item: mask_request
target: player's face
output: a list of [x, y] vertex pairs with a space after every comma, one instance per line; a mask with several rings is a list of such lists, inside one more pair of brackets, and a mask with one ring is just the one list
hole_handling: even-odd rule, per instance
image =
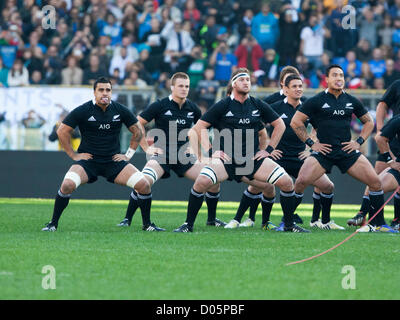
[[190, 84], [190, 80], [189, 79], [185, 79], [179, 78], [175, 80], [175, 84], [171, 87], [172, 95], [172, 96], [177, 98], [180, 99], [184, 99], [188, 96]]
[[302, 97], [303, 93], [303, 83], [301, 80], [295, 79], [291, 81], [290, 82], [288, 86], [289, 87], [285, 87], [285, 95], [293, 99], [299, 99]]
[[233, 88], [239, 93], [242, 94], [246, 94], [250, 92], [251, 86], [251, 81], [249, 76], [242, 76], [235, 81], [234, 84]]
[[329, 74], [327, 78], [328, 88], [335, 90], [341, 90], [344, 88], [345, 84], [344, 75], [343, 71], [339, 68], [332, 68], [329, 72]]
[[98, 83], [94, 92], [95, 99], [97, 104], [100, 106], [106, 106], [110, 104], [111, 100], [111, 96], [112, 92], [111, 85], [108, 83]]

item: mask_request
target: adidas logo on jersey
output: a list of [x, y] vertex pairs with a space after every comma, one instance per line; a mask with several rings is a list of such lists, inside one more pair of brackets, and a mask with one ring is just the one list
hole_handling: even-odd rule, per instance
[[166, 113], [165, 111], [165, 115], [170, 115], [171, 117], [172, 114], [170, 110], [169, 109]]
[[91, 116], [88, 120], [89, 121], [95, 121], [97, 120], [93, 117], [95, 116]]
[[285, 114], [282, 114], [280, 118], [284, 119], [289, 117]]
[[234, 116], [232, 112], [230, 111], [224, 116], [229, 117], [230, 117]]
[[323, 110], [325, 108], [330, 108], [330, 105], [326, 103], [322, 106]]

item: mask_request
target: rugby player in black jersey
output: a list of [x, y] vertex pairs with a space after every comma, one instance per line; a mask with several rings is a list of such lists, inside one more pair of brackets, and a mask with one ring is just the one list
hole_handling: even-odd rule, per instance
[[[338, 166], [342, 173], [346, 173], [368, 186], [370, 191], [370, 216], [374, 215], [384, 203], [384, 195], [379, 177], [368, 160], [359, 150], [361, 145], [371, 133], [374, 127], [373, 119], [366, 109], [359, 100], [343, 90], [345, 84], [344, 73], [341, 67], [337, 65], [332, 65], [327, 68], [326, 73], [328, 88], [324, 91], [307, 100], [296, 112], [291, 122], [291, 126], [301, 141], [305, 142], [312, 150], [311, 156], [306, 159], [295, 182], [295, 193], [302, 193], [307, 186], [313, 183], [325, 173], [330, 173], [333, 165]], [[351, 129], [350, 125], [353, 113], [359, 118], [363, 125], [360, 135], [356, 140], [351, 140]], [[386, 224], [381, 211], [370, 223], [380, 231], [385, 231], [386, 228], [381, 228]], [[309, 137], [304, 124], [308, 120], [316, 128], [318, 141], [314, 141]], [[331, 205], [333, 194], [321, 197], [321, 202], [325, 208]], [[323, 214], [321, 223], [325, 224], [328, 217]]]
[[[186, 177], [194, 181], [205, 164], [199, 162], [195, 156], [189, 152], [189, 146], [187, 134], [189, 130], [201, 117], [201, 112], [197, 105], [186, 97], [189, 95], [190, 78], [186, 73], [178, 72], [171, 77], [171, 95], [155, 102], [149, 105], [138, 117], [139, 122], [144, 126], [153, 120], [155, 121], [155, 128], [159, 133], [155, 138], [154, 146], [149, 146], [144, 136], [140, 144], [145, 151], [152, 156], [146, 164], [142, 171], [151, 186], [160, 178], [169, 178], [172, 170], [180, 177]], [[219, 197], [219, 183], [210, 189], [205, 195], [208, 208], [208, 218], [206, 224], [210, 226], [224, 226], [227, 224], [216, 218], [216, 210]], [[125, 217], [117, 226], [130, 226], [134, 214], [139, 205], [139, 195], [132, 191]]]
[[[68, 205], [71, 194], [82, 184], [95, 182], [99, 176], [105, 177], [109, 182], [121, 185], [125, 185], [136, 190], [138, 194], [145, 198], [151, 191], [150, 186], [143, 174], [129, 162], [133, 154], [132, 150], [138, 146], [143, 134], [143, 129], [134, 115], [123, 105], [111, 100], [112, 86], [110, 80], [102, 77], [96, 80], [94, 84], [94, 100], [87, 102], [71, 111], [56, 131], [61, 145], [67, 154], [74, 162], [66, 174], [56, 196], [52, 219], [41, 231], [56, 231], [61, 214]], [[129, 150], [124, 154], [120, 154], [120, 133], [123, 123], [132, 134]], [[76, 154], [71, 145], [70, 138], [75, 127], [79, 127], [81, 134], [81, 142]], [[150, 222], [150, 203], [146, 200], [140, 200], [139, 205], [144, 216], [148, 217], [147, 225], [143, 225], [143, 229], [155, 224]]]
[[[285, 231], [294, 232], [310, 232], [293, 223], [293, 213], [295, 205], [293, 182], [285, 170], [268, 157], [277, 145], [285, 129], [284, 121], [264, 102], [249, 95], [251, 86], [249, 70], [242, 67], [233, 73], [231, 78], [232, 94], [218, 102], [209, 109], [196, 124], [189, 133], [191, 146], [201, 160], [208, 161], [202, 158], [200, 146], [209, 153], [212, 148], [212, 157], [201, 171], [194, 184], [190, 194], [186, 222], [174, 231], [179, 232], [192, 232], [194, 223], [198, 212], [202, 205], [204, 193], [216, 184], [228, 180], [242, 181], [248, 183], [252, 180], [262, 183], [276, 184], [281, 190], [281, 205], [284, 213]], [[263, 123], [269, 123], [275, 127], [274, 133], [266, 150], [259, 150], [258, 132], [264, 128]], [[212, 147], [208, 139], [207, 130], [211, 126], [218, 131], [220, 139], [214, 139]]]
[[[378, 136], [383, 126], [389, 110], [392, 110], [393, 116], [400, 115], [400, 80], [396, 80], [385, 92], [377, 106], [376, 111], [376, 124], [377, 134]], [[370, 201], [369, 198], [369, 190], [366, 188], [363, 198], [361, 207], [358, 213], [352, 218], [347, 221], [348, 225], [359, 226], [364, 225], [369, 208]], [[387, 157], [384, 157], [378, 150], [378, 156], [375, 163], [375, 171], [379, 174], [388, 167], [387, 161]], [[400, 194], [397, 192], [394, 198], [395, 217], [390, 225], [395, 226], [399, 223], [398, 217], [400, 216]], [[400, 156], [400, 142], [396, 139], [390, 139], [390, 154], [393, 159]]]

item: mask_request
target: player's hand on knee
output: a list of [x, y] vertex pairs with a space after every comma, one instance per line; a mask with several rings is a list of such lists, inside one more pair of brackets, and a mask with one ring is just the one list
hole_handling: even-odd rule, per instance
[[218, 150], [220, 151], [215, 151], [212, 155], [212, 159], [219, 159], [223, 161], [224, 162], [230, 162], [231, 160], [231, 159], [227, 154], [222, 151]]
[[395, 170], [400, 171], [400, 162], [394, 161], [393, 161], [389, 163], [390, 168]]
[[332, 151], [331, 146], [330, 144], [325, 144], [317, 142], [313, 144], [311, 148], [313, 151], [318, 152], [324, 155], [328, 154]]
[[89, 160], [93, 158], [92, 154], [86, 153], [76, 153], [73, 158], [74, 161], [85, 160]]
[[113, 154], [112, 160], [117, 162], [124, 161], [129, 161], [128, 157], [123, 154], [115, 154], [114, 156]]
[[341, 144], [345, 146], [342, 149], [342, 150], [348, 152], [346, 153], [351, 153], [352, 151], [359, 150], [360, 148], [360, 144], [358, 142], [351, 140], [353, 141], [345, 142], [344, 142]]
[[304, 160], [310, 156], [311, 154], [312, 153], [308, 150], [303, 150], [305, 151], [300, 152], [298, 157], [300, 160]]

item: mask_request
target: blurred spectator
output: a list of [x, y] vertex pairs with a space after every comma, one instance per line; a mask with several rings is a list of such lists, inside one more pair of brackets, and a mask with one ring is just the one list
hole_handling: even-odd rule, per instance
[[238, 4], [236, 2], [229, 0], [213, 0], [207, 14], [216, 16], [216, 23], [220, 25], [222, 25], [226, 27], [230, 27], [234, 22], [235, 18], [235, 11], [238, 7]]
[[215, 101], [216, 94], [218, 90], [219, 86], [219, 82], [216, 80], [214, 80], [215, 75], [214, 71], [215, 70], [211, 68], [207, 68], [204, 72], [204, 79], [199, 81], [196, 88], [196, 92], [198, 96], [198, 100], [203, 101], [205, 102], [206, 108], [210, 107]]
[[200, 43], [206, 50], [206, 55], [210, 55], [217, 46], [218, 44], [218, 39], [222, 40], [221, 38], [221, 34], [225, 32], [226, 30], [227, 29], [216, 24], [216, 20], [215, 16], [211, 15], [206, 17], [204, 25], [200, 28], [199, 33]]
[[270, 7], [268, 3], [263, 3], [262, 5], [261, 12], [254, 17], [252, 21], [252, 34], [256, 39], [260, 45], [263, 49], [263, 50], [271, 48], [275, 48], [279, 35], [279, 27], [277, 19], [271, 11], [270, 13]]
[[127, 63], [131, 63], [135, 62], [131, 60], [127, 53], [127, 48], [125, 47], [121, 47], [118, 55], [114, 55], [111, 61], [109, 69], [109, 75], [113, 74], [114, 69], [118, 69], [120, 72], [120, 79], [126, 78], [125, 77], [125, 70]]
[[207, 66], [207, 61], [204, 57], [203, 55], [202, 48], [200, 45], [195, 45], [192, 50], [190, 62], [187, 73], [189, 75], [190, 79], [190, 85], [192, 88], [196, 88], [198, 83], [203, 77], [204, 72]]
[[364, 83], [363, 88], [372, 88], [373, 84], [373, 75], [371, 71], [369, 63], [365, 62], [362, 63], [361, 72], [361, 79], [362, 79]]
[[221, 85], [226, 85], [230, 78], [232, 73], [237, 67], [237, 60], [236, 56], [228, 51], [228, 47], [226, 41], [221, 41], [215, 49], [210, 57], [209, 64], [214, 67], [215, 73], [215, 79], [219, 81]]
[[7, 82], [9, 87], [21, 86], [25, 86], [29, 85], [29, 74], [27, 68], [23, 65], [21, 60], [20, 59], [16, 59], [12, 67], [8, 73], [8, 75]]
[[400, 17], [400, 0], [395, 0], [393, 4], [390, 7], [388, 11], [388, 12], [393, 19]]
[[386, 70], [383, 76], [384, 81], [384, 85], [385, 89], [389, 87], [395, 80], [400, 79], [400, 72], [396, 70], [395, 70], [394, 66], [395, 66], [394, 62], [392, 59], [388, 59], [385, 61], [386, 69]]
[[190, 54], [191, 50], [195, 43], [187, 31], [182, 30], [182, 22], [180, 19], [176, 19], [173, 21], [168, 23], [161, 32], [161, 36], [166, 40], [166, 48], [164, 54], [164, 61], [168, 63], [174, 58], [178, 60], [182, 55], [186, 54]]
[[[58, 140], [57, 129], [68, 114], [68, 113], [65, 109], [60, 115], [59, 119], [54, 126], [53, 125], [52, 131], [48, 137], [49, 141], [53, 142]], [[76, 127], [73, 131], [71, 135], [71, 145], [74, 151], [78, 151], [77, 150], [80, 144], [80, 140], [81, 136], [78, 127]], [[59, 142], [58, 145], [58, 150], [62, 150], [61, 144]]]
[[392, 44], [392, 37], [394, 30], [392, 20], [390, 16], [391, 15], [386, 14], [384, 17], [382, 25], [378, 31], [379, 41], [379, 43], [384, 45], [391, 46]]
[[67, 67], [63, 69], [62, 70], [61, 74], [62, 78], [62, 84], [65, 85], [80, 85], [82, 84], [83, 76], [83, 70], [78, 66], [77, 62], [78, 62], [76, 58], [72, 55], [67, 58]]
[[304, 55], [312, 66], [310, 67], [317, 69], [321, 66], [321, 57], [324, 51], [324, 38], [331, 36], [328, 30], [324, 28], [324, 27], [316, 15], [312, 14], [309, 19], [308, 25], [303, 28], [300, 35], [301, 40], [300, 45], [300, 53]]
[[84, 70], [83, 76], [83, 80], [82, 84], [88, 85], [92, 85], [96, 79], [102, 76], [104, 76], [105, 72], [102, 68], [100, 68], [99, 58], [97, 55], [91, 54], [89, 60], [89, 66], [88, 68]]
[[22, 120], [22, 124], [23, 124], [25, 128], [39, 128], [43, 126], [45, 122], [46, 122], [44, 118], [38, 114], [35, 110], [30, 110], [24, 117]]
[[42, 73], [40, 71], [36, 70], [34, 70], [30, 78], [30, 84], [33, 85], [40, 85], [45, 84], [45, 83], [42, 78]]
[[185, 8], [183, 14], [183, 19], [186, 20], [190, 21], [191, 27], [195, 30], [197, 30], [201, 21], [201, 12], [197, 9], [195, 0], [187, 0], [185, 3]]
[[140, 88], [143, 88], [147, 86], [147, 84], [144, 80], [140, 79], [137, 71], [133, 70], [129, 73], [129, 77], [126, 78], [123, 83], [125, 85], [136, 86]]
[[146, 0], [143, 6], [143, 12], [138, 15], [137, 21], [139, 25], [138, 32], [138, 38], [141, 42], [143, 39], [144, 34], [151, 30], [151, 21], [154, 19], [161, 19], [160, 15], [157, 12], [156, 8], [155, 8], [152, 0]]
[[251, 33], [251, 28], [252, 22], [254, 15], [252, 9], [247, 9], [241, 18], [238, 23], [238, 31], [241, 38]]
[[342, 66], [343, 69], [345, 74], [345, 77], [349, 79], [353, 78], [358, 77], [361, 75], [361, 70], [362, 62], [357, 59], [355, 51], [351, 50], [346, 53], [346, 57]]
[[385, 88], [384, 79], [382, 78], [374, 78], [373, 83], [373, 89], [382, 90], [386, 89]]
[[365, 39], [360, 39], [360, 40], [357, 45], [356, 50], [356, 55], [358, 59], [362, 62], [366, 62], [370, 60], [372, 56], [370, 43]]
[[111, 46], [114, 46], [120, 44], [122, 40], [122, 27], [115, 17], [110, 11], [106, 16], [106, 20], [100, 19], [97, 20], [97, 25], [99, 29], [99, 33], [100, 37], [105, 35], [110, 37], [111, 39]]
[[258, 78], [258, 82], [262, 85], [266, 87], [272, 87], [271, 83], [275, 83], [277, 79], [277, 72], [274, 72], [274, 62], [276, 57], [276, 53], [274, 49], [269, 49], [265, 50], [264, 55], [260, 60], [260, 68], [263, 72]]
[[357, 22], [358, 30], [360, 38], [368, 40], [370, 44], [373, 48], [377, 46], [378, 38], [378, 28], [382, 23], [382, 17], [378, 15], [374, 14], [374, 13], [371, 7], [368, 6], [363, 9], [362, 14], [358, 17]]
[[372, 60], [369, 61], [370, 69], [374, 77], [379, 78], [381, 78], [385, 72], [386, 66], [385, 67], [385, 62], [382, 56], [382, 50], [378, 48], [374, 48], [372, 54]]
[[299, 50], [300, 42], [300, 33], [301, 23], [299, 19], [294, 20], [294, 15], [297, 14], [293, 9], [286, 9], [280, 14], [279, 23], [279, 29], [280, 31], [277, 48], [277, 51], [280, 57], [279, 63], [281, 66], [292, 65], [295, 63], [295, 59], [296, 55]]
[[8, 77], [8, 70], [5, 66], [3, 62], [3, 60], [1, 56], [0, 57], [0, 87], [8, 87], [7, 79]]
[[398, 51], [399, 51], [400, 45], [400, 17], [399, 17], [394, 20], [392, 38], [392, 42], [391, 44], [393, 48], [395, 53]]
[[261, 47], [253, 36], [249, 35], [242, 40], [240, 44], [235, 51], [235, 55], [237, 58], [238, 62], [237, 64], [238, 68], [247, 68], [252, 72], [260, 69], [259, 60], [263, 57], [264, 53]]
[[164, 10], [168, 10], [170, 18], [173, 20], [182, 20], [182, 13], [180, 9], [173, 4], [175, 4], [175, 0], [164, 0], [164, 4], [160, 6], [157, 10], [157, 14], [161, 15], [162, 11]]

